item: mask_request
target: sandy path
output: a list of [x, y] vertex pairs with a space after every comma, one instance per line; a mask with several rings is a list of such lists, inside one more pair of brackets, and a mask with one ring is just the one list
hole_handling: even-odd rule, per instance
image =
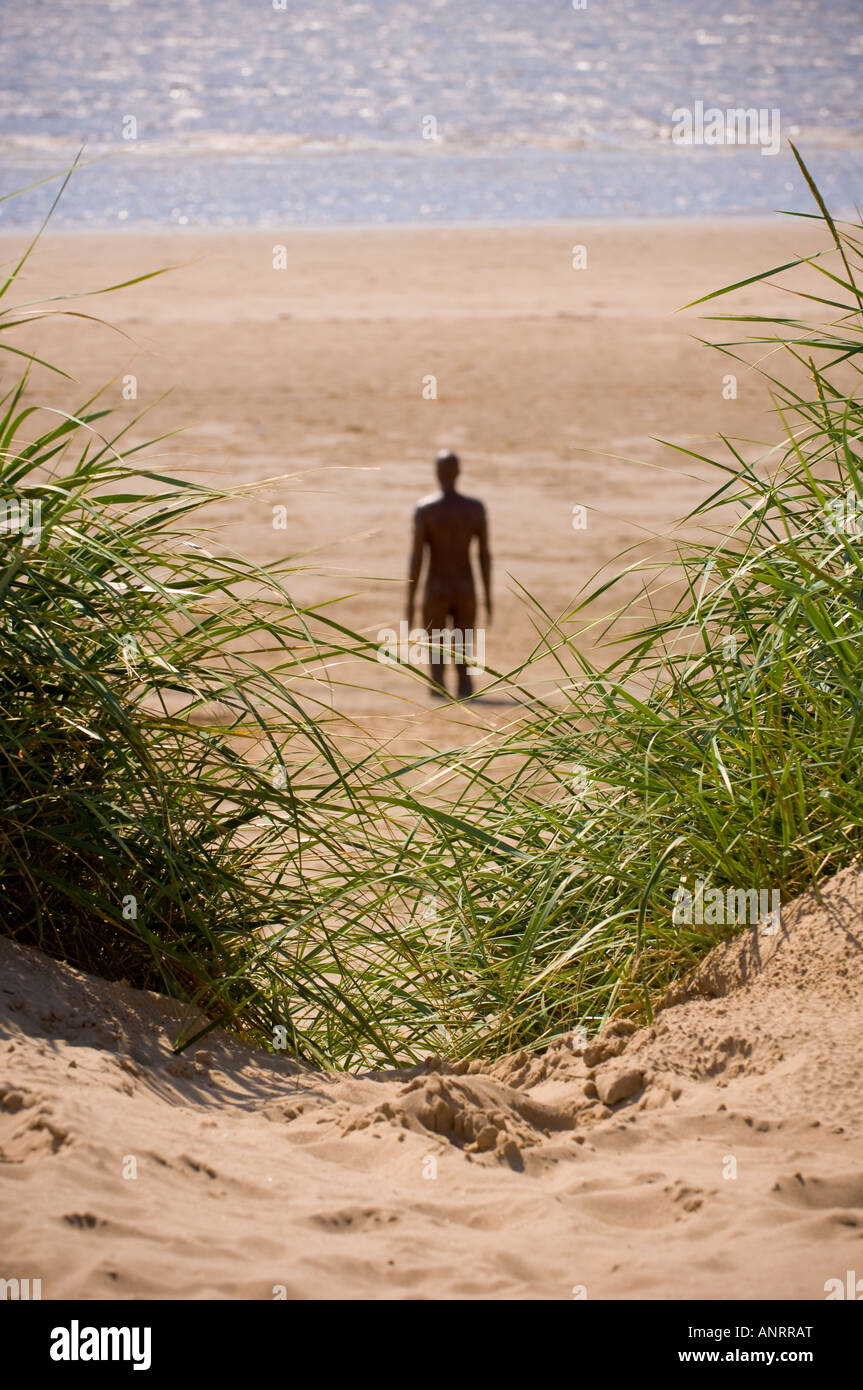
[[0, 941], [0, 1245], [4, 1277], [42, 1278], [45, 1298], [597, 1298], [824, 1299], [826, 1282], [863, 1269], [863, 929], [863, 874], [852, 869], [827, 882], [820, 906], [811, 896], [784, 910], [781, 934], [767, 938], [755, 928], [716, 950], [650, 1028], [630, 1033], [613, 1025], [587, 1053], [570, 1037], [540, 1058], [512, 1057], [490, 1068], [430, 1062], [408, 1072], [335, 1079], [247, 1049], [219, 1034], [180, 1057], [170, 1050], [182, 1012], [168, 1000], [99, 981]]

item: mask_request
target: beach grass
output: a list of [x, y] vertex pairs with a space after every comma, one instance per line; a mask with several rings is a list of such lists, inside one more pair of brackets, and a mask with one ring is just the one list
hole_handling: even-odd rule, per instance
[[[658, 998], [737, 922], [678, 919], [679, 890], [778, 893], [783, 902], [859, 857], [863, 832], [860, 725], [863, 718], [863, 411], [859, 390], [862, 226], [835, 223], [809, 180], [826, 239], [823, 254], [764, 272], [789, 292], [788, 318], [723, 315], [721, 353], [751, 365], [752, 350], [774, 400], [777, 437], [758, 451], [724, 439], [724, 457], [693, 456], [716, 472], [716, 486], [677, 526], [669, 552], [619, 564], [556, 617], [528, 598], [541, 639], [535, 659], [557, 662], [556, 689], [524, 701], [519, 718], [475, 745], [405, 764], [371, 744], [349, 756], [320, 695], [337, 662], [375, 660], [375, 652], [326, 610], [298, 609], [290, 599], [291, 563], [260, 567], [209, 542], [206, 508], [234, 494], [150, 469], [93, 401], [72, 416], [29, 414], [27, 371], [7, 388], [2, 407], [2, 499], [14, 518], [42, 508], [38, 541], [8, 527], [2, 539], [1, 710], [5, 932], [93, 972], [193, 1001], [208, 1019], [330, 1067], [406, 1064], [430, 1053], [486, 1058], [544, 1045], [575, 1027], [592, 1033], [615, 1014], [649, 1020]], [[796, 286], [795, 271], [819, 275], [822, 292]], [[507, 689], [524, 687], [529, 668], [507, 675]], [[21, 311], [5, 311], [0, 328], [21, 322]]]
[[[140, 420], [113, 429], [110, 411], [91, 399], [72, 414], [44, 405], [29, 386], [34, 357], [5, 390], [0, 407], [0, 519], [2, 526], [0, 657], [0, 782], [2, 793], [3, 931], [85, 970], [174, 995], [260, 1040], [283, 1027], [291, 1048], [315, 1056], [316, 1041], [293, 1028], [293, 1007], [304, 999], [318, 1020], [330, 1005], [384, 1055], [387, 1041], [310, 962], [285, 955], [270, 939], [287, 918], [292, 924], [319, 911], [319, 890], [355, 882], [351, 839], [363, 836], [360, 775], [327, 735], [333, 662], [345, 656], [372, 661], [376, 653], [330, 616], [292, 603], [290, 561], [259, 567], [211, 540], [202, 512], [242, 494], [156, 471], [141, 461], [147, 449], [124, 441]], [[66, 309], [56, 302], [5, 308], [0, 316], [0, 345], [21, 358], [6, 333], [22, 324]], [[26, 253], [0, 290], [11, 299]]]
[[[863, 408], [859, 393], [861, 339], [860, 226], [837, 228], [812, 184], [826, 232], [826, 253], [805, 265], [821, 275], [825, 291], [795, 301], [808, 315], [769, 323], [735, 314], [714, 316], [747, 338], [722, 341], [721, 352], [745, 362], [747, 345], [754, 342], [782, 433], [754, 459], [727, 439], [725, 458], [695, 456], [717, 474], [717, 485], [680, 524], [672, 555], [621, 565], [556, 622], [535, 605], [545, 648], [561, 666], [557, 697], [491, 746], [458, 755], [459, 775], [473, 768], [473, 784], [442, 814], [427, 862], [442, 910], [438, 925], [453, 956], [453, 1003], [445, 1025], [463, 1051], [493, 1053], [542, 1044], [577, 1025], [593, 1031], [617, 1011], [649, 1019], [655, 1000], [719, 938], [743, 923], [703, 912], [688, 922], [675, 910], [685, 890], [697, 900], [757, 890], [783, 902], [859, 857], [863, 830], [861, 759], [863, 596]], [[607, 612], [616, 588], [636, 575], [638, 594]], [[773, 280], [780, 269], [791, 300], [799, 293], [788, 264], [758, 277]], [[794, 363], [787, 376], [807, 387], [783, 385], [781, 358]], [[588, 646], [599, 647], [599, 660], [583, 655]]]

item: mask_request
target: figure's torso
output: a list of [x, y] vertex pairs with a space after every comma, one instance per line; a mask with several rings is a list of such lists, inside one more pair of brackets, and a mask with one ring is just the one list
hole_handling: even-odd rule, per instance
[[429, 548], [429, 565], [425, 588], [426, 595], [441, 594], [474, 593], [474, 584], [470, 556], [471, 541], [480, 534], [485, 511], [481, 502], [458, 493], [436, 495], [420, 501], [417, 512], [422, 523], [424, 536]]

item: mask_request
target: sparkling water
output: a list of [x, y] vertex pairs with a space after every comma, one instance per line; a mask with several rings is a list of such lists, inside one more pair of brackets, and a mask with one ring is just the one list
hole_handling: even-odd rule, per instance
[[[798, 144], [835, 209], [844, 212], [863, 200], [863, 119], [859, 97], [863, 43], [863, 0], [662, 0], [458, 0], [299, 3], [295, 0], [28, 0], [3, 2], [1, 50], [4, 86], [0, 99], [0, 172], [5, 193], [66, 169], [82, 145], [84, 168], [74, 174], [56, 216], [60, 225], [101, 227], [545, 220], [599, 216], [761, 214], [780, 207], [810, 209], [810, 200], [787, 146]], [[671, 141], [672, 112], [699, 101], [708, 107], [779, 111], [782, 149], [769, 158], [755, 145], [681, 147]], [[32, 225], [51, 203], [57, 181], [0, 204], [0, 225]]]

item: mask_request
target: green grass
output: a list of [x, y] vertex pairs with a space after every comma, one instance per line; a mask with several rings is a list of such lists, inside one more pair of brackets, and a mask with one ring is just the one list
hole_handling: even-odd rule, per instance
[[[827, 323], [791, 318], [770, 325], [731, 315], [723, 321], [756, 326], [751, 340], [793, 360], [788, 375], [808, 382], [805, 389], [782, 386], [778, 354], [763, 354], [783, 441], [753, 463], [729, 440], [724, 460], [700, 459], [717, 472], [717, 485], [678, 529], [686, 532], [671, 559], [624, 565], [555, 624], [536, 606], [537, 622], [562, 671], [558, 698], [474, 758], [474, 782], [424, 849], [453, 955], [453, 990], [447, 1023], [460, 1051], [489, 1053], [542, 1043], [580, 1022], [595, 1028], [616, 1009], [649, 1018], [652, 1001], [725, 931], [673, 922], [673, 895], [679, 884], [778, 890], [784, 901], [860, 856], [862, 831], [863, 561], [858, 528], [832, 526], [837, 507], [850, 520], [848, 500], [863, 495], [859, 366], [861, 348], [860, 226], [840, 230], [819, 204], [831, 251], [813, 262], [825, 292], [799, 301]], [[638, 595], [601, 620], [622, 581], [641, 580]], [[745, 360], [743, 343], [725, 343], [721, 351]], [[601, 660], [581, 654], [598, 642]], [[498, 778], [496, 767], [518, 768]]]
[[[337, 658], [374, 659], [374, 653], [326, 613], [299, 608], [290, 599], [291, 564], [257, 566], [209, 542], [205, 509], [236, 494], [156, 472], [140, 461], [146, 451], [123, 443], [136, 421], [112, 431], [109, 412], [90, 400], [70, 415], [32, 400], [27, 371], [7, 385], [0, 401], [0, 501], [13, 517], [41, 515], [38, 536], [7, 526], [0, 544], [0, 794], [5, 933], [95, 973], [174, 994], [259, 1039], [271, 1037], [274, 1022], [286, 1026], [292, 1047], [316, 1056], [316, 1038], [294, 1028], [296, 1007], [309, 1007], [320, 1032], [330, 1011], [380, 1055], [387, 1055], [387, 1040], [317, 968], [282, 949], [272, 930], [317, 916], [328, 895], [356, 884], [354, 841], [363, 843], [362, 773], [335, 748], [326, 726], [327, 665]], [[62, 307], [55, 303], [2, 309], [0, 346], [10, 329]], [[8, 297], [26, 256], [0, 289]]]
[[[863, 556], [848, 499], [863, 495], [863, 412], [859, 392], [861, 225], [836, 226], [812, 184], [826, 245], [819, 257], [780, 268], [793, 313], [770, 323], [744, 315], [716, 316], [738, 336], [718, 349], [745, 362], [753, 345], [774, 399], [778, 437], [757, 457], [726, 439], [713, 490], [676, 530], [674, 554], [627, 563], [586, 591], [572, 611], [555, 620], [534, 603], [539, 658], [558, 662], [558, 690], [543, 701], [525, 699], [521, 721], [478, 745], [404, 766], [371, 749], [349, 757], [314, 701], [320, 670], [336, 659], [375, 659], [365, 643], [323, 612], [300, 611], [290, 601], [290, 571], [201, 550], [200, 512], [225, 493], [147, 471], [107, 434], [90, 404], [22, 445], [24, 381], [15, 382], [2, 407], [2, 493], [8, 499], [43, 501], [43, 537], [38, 547], [3, 539], [0, 706], [5, 932], [96, 972], [167, 990], [267, 1045], [280, 1022], [300, 1053], [338, 1067], [410, 1061], [432, 1050], [471, 1057], [542, 1045], [572, 1027], [596, 1028], [615, 1011], [647, 1018], [658, 995], [729, 929], [675, 923], [672, 896], [680, 883], [780, 890], [783, 901], [859, 857], [863, 830]], [[135, 920], [122, 916], [128, 894], [139, 904]], [[275, 765], [285, 766], [285, 787], [272, 784]]]

